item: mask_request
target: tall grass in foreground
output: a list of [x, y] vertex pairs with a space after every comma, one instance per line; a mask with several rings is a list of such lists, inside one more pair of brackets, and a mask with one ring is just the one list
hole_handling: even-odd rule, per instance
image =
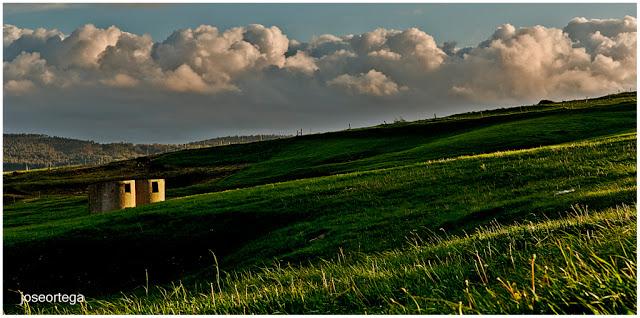
[[134, 294], [125, 294], [109, 300], [92, 300], [82, 305], [33, 308], [26, 306], [20, 309], [24, 313], [142, 314], [147, 313], [178, 314], [197, 313], [201, 314], [352, 313], [430, 314], [437, 313], [530, 313], [558, 313], [631, 314], [636, 313], [636, 206], [622, 206], [594, 213], [576, 205], [569, 216], [561, 219], [508, 226], [494, 224], [481, 228], [473, 234], [462, 236], [435, 235], [428, 237], [411, 236], [409, 248], [374, 254], [353, 254], [340, 252], [335, 259], [299, 267], [284, 266], [278, 264], [255, 271], [225, 273], [216, 267], [211, 268], [211, 282], [195, 286], [186, 286], [181, 283], [149, 289], [145, 287]]

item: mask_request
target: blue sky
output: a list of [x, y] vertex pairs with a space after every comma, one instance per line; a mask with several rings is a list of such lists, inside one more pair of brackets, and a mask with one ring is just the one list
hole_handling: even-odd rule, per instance
[[264, 133], [291, 134], [302, 128], [308, 133], [374, 125], [399, 119], [414, 120], [463, 112], [537, 103], [541, 99], [568, 100], [637, 89], [636, 59], [637, 27], [636, 4], [214, 4], [46, 4], [28, 5], [4, 4], [4, 59], [3, 98], [4, 132], [28, 132], [108, 142], [117, 141], [179, 143], [221, 136]]
[[67, 34], [83, 24], [91, 23], [99, 27], [115, 25], [124, 30], [138, 34], [149, 33], [155, 41], [164, 40], [173, 30], [207, 24], [223, 29], [255, 23], [278, 26], [291, 38], [303, 41], [309, 40], [312, 36], [327, 33], [339, 35], [364, 33], [379, 27], [401, 29], [416, 27], [429, 33], [440, 43], [455, 40], [461, 46], [476, 45], [494, 31], [496, 26], [503, 23], [510, 23], [517, 27], [537, 25], [562, 28], [571, 18], [579, 16], [589, 18], [620, 18], [626, 15], [636, 16], [636, 4], [575, 4], [146, 4], [142, 5], [126, 4], [80, 4], [59, 6], [51, 4], [41, 5], [4, 4], [4, 22], [27, 28], [56, 28]]

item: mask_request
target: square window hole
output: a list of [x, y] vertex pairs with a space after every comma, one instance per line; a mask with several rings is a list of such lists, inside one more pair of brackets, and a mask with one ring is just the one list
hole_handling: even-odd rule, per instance
[[159, 182], [155, 181], [153, 182], [152, 183], [152, 191], [153, 193], [157, 193], [159, 192], [159, 188], [158, 183]]

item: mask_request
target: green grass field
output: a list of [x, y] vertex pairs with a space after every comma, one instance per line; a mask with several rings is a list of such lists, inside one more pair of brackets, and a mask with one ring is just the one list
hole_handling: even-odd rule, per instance
[[[86, 295], [90, 301], [83, 305], [29, 306], [5, 306], [5, 311], [21, 313], [455, 313], [636, 313], [636, 96], [634, 92], [593, 100], [465, 114], [440, 119], [396, 124], [248, 144], [183, 151], [96, 167], [4, 174], [5, 200], [4, 217], [5, 303], [18, 299], [16, 290], [28, 293], [71, 291]], [[169, 198], [166, 202], [104, 214], [89, 214], [84, 189], [90, 182], [137, 176], [166, 176]]]

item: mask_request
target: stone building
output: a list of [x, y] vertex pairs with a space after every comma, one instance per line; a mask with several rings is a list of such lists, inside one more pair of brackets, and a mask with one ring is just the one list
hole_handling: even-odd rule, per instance
[[88, 189], [89, 203], [90, 212], [103, 212], [130, 207], [136, 207], [135, 184], [135, 180], [123, 180], [121, 181], [113, 181], [94, 184], [90, 185]]
[[148, 180], [131, 180], [111, 181], [93, 184], [88, 186], [89, 208], [92, 213], [104, 212], [132, 207], [166, 200], [165, 199], [165, 184], [164, 179], [150, 179]]
[[149, 179], [145, 180], [135, 180], [136, 192], [136, 206], [139, 206], [152, 203], [164, 201], [165, 199], [165, 183], [164, 179]]

